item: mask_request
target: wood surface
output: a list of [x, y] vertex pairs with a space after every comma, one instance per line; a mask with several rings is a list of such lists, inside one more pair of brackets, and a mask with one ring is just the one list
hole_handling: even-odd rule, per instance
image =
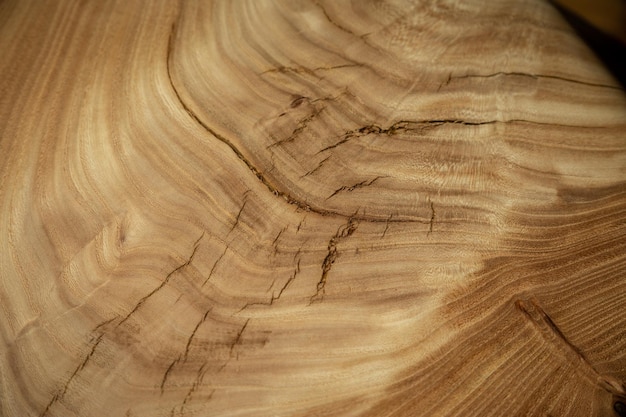
[[626, 94], [549, 4], [536, 0], [458, 1], [98, 1], [0, 1], [0, 415], [4, 417], [197, 416], [613, 416], [624, 402], [626, 371]]

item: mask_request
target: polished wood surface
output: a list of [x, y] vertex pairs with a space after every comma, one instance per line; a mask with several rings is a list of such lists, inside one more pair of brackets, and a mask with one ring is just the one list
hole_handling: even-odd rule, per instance
[[533, 0], [459, 1], [3, 1], [0, 12], [0, 416], [519, 416], [615, 416], [624, 401], [626, 372], [626, 94], [549, 3]]

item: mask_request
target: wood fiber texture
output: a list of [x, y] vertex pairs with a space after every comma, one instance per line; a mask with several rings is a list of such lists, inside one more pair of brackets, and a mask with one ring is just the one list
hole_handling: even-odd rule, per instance
[[549, 4], [536, 0], [342, 1], [63, 1], [0, 1], [0, 413], [1, 417], [411, 416], [613, 416], [616, 402], [624, 400], [626, 373], [626, 94]]

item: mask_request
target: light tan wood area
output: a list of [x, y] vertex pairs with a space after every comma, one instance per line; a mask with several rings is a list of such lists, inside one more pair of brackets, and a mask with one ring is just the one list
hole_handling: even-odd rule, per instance
[[0, 411], [1, 417], [197, 416], [611, 416], [624, 400], [626, 369], [626, 94], [549, 4], [534, 0], [462, 1], [19, 1], [6, 0], [0, 4]]

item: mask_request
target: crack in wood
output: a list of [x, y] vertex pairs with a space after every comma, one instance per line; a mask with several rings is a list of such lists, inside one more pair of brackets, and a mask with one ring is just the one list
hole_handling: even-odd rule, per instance
[[503, 76], [507, 77], [510, 76], [518, 76], [531, 78], [536, 80], [539, 79], [551, 79], [589, 86], [612, 89], [623, 91], [625, 89], [620, 86], [610, 85], [599, 83], [595, 83], [577, 80], [559, 76], [527, 73], [521, 72], [509, 72], [502, 71], [489, 74], [469, 74], [458, 76], [449, 75], [446, 81], [440, 84], [438, 91], [443, 87], [449, 85], [452, 81], [456, 80], [474, 78], [491, 78]]
[[[201, 127], [212, 136], [227, 146], [235, 155], [262, 184], [274, 195], [281, 198], [290, 205], [294, 205], [299, 209], [306, 212], [312, 212], [322, 216], [329, 216], [346, 218], [350, 218], [354, 217], [338, 211], [320, 208], [298, 200], [288, 193], [280, 190], [269, 181], [267, 177], [248, 160], [245, 156], [232, 142], [204, 123], [194, 111], [193, 112], [183, 99], [175, 85], [172, 78], [170, 65], [173, 48], [176, 23], [173, 23], [171, 29], [168, 45], [166, 53], [166, 62], [167, 74], [170, 85], [178, 101], [187, 114]], [[367, 216], [364, 215], [355, 217], [359, 221], [376, 223], [388, 221], [386, 217]], [[423, 220], [417, 219], [397, 219], [393, 222], [404, 223], [423, 223]]]
[[[269, 301], [265, 302], [259, 302], [247, 303], [237, 312], [240, 313], [248, 308], [255, 306], [265, 306], [269, 307], [279, 300], [283, 294], [296, 278], [300, 271], [300, 259], [298, 259], [297, 264], [293, 272], [288, 279], [283, 285], [276, 295], [274, 291]], [[273, 286], [275, 281], [273, 281], [272, 286]]]
[[[325, 199], [327, 200], [333, 197], [342, 192], [351, 192], [357, 189], [366, 187], [371, 185], [381, 178], [387, 178], [382, 176], [378, 176], [368, 181], [369, 180], [365, 180], [350, 186], [343, 186], [334, 191], [330, 196]], [[388, 224], [388, 220], [386, 223]]]
[[165, 387], [166, 382], [171, 372], [176, 364], [181, 361], [181, 357], [179, 354], [178, 358], [171, 362], [167, 369], [166, 370], [163, 376], [160, 386], [161, 395], [164, 393]]
[[63, 388], [60, 392], [55, 394], [44, 410], [40, 415], [40, 417], [44, 417], [48, 413], [50, 409], [56, 402], [61, 401], [66, 394], [68, 390], [70, 385], [74, 379], [82, 369], [84, 369], [87, 364], [94, 355], [96, 350], [103, 338], [104, 332], [97, 337], [90, 350], [81, 362], [75, 369], [72, 374], [66, 382]]
[[434, 128], [447, 124], [457, 124], [469, 126], [477, 126], [497, 123], [497, 120], [483, 121], [467, 121], [459, 119], [434, 119], [430, 120], [402, 120], [395, 122], [388, 127], [384, 128], [376, 124], [372, 124], [360, 127], [360, 128], [347, 131], [342, 135], [338, 137], [342, 138], [335, 143], [325, 147], [318, 151], [316, 155], [336, 148], [344, 144], [354, 138], [358, 138], [372, 134], [392, 136], [401, 132], [423, 132], [425, 129]]
[[[182, 404], [180, 406], [179, 410], [181, 416], [185, 414], [185, 409], [193, 394], [201, 384], [207, 371], [205, 369], [207, 362], [206, 362], [198, 369], [197, 373], [196, 378], [188, 392], [183, 400]], [[214, 389], [206, 400], [210, 400], [215, 390]], [[175, 411], [175, 406], [171, 413], [173, 414]]]
[[230, 357], [232, 357], [232, 354], [235, 348], [241, 341], [244, 332], [248, 325], [250, 321], [248, 318], [242, 327], [237, 334], [235, 338], [230, 347], [229, 356]]
[[234, 223], [231, 228], [229, 232], [229, 234], [236, 228], [239, 223], [240, 219], [246, 205], [247, 201], [245, 198], [241, 207], [236, 216]]
[[521, 311], [540, 333], [546, 342], [562, 353], [565, 359], [569, 361], [582, 375], [593, 383], [601, 387], [613, 395], [622, 395], [626, 394], [626, 390], [623, 383], [612, 376], [602, 375], [596, 370], [582, 351], [572, 343], [539, 304], [535, 298], [529, 299], [519, 299], [515, 301], [516, 308]]
[[430, 206], [431, 214], [429, 225], [429, 229], [427, 233], [427, 236], [431, 236], [429, 235], [432, 234], [435, 220], [436, 213], [434, 208], [434, 204], [431, 200], [430, 202]]
[[327, 254], [323, 261], [321, 266], [322, 272], [320, 279], [316, 286], [316, 292], [309, 298], [309, 305], [316, 301], [321, 301], [325, 293], [325, 289], [328, 275], [339, 254], [337, 246], [341, 241], [350, 236], [358, 229], [358, 222], [355, 218], [350, 218], [347, 224], [339, 228], [335, 234], [329, 241]]
[[209, 314], [212, 310], [212, 308], [209, 308], [205, 313], [201, 319], [196, 325], [188, 339], [183, 356], [183, 362], [186, 362], [188, 355], [190, 350], [191, 344], [197, 332], [200, 327], [206, 320]]
[[329, 155], [321, 161], [320, 161], [316, 167], [311, 170], [307, 171], [306, 173], [301, 176], [301, 178], [304, 178], [315, 173], [322, 168], [325, 163], [333, 156], [331, 155]]
[[226, 245], [223, 252], [222, 253], [215, 262], [209, 273], [209, 274], [203, 283], [202, 282], [201, 288], [205, 286], [209, 281], [212, 277], [218, 265], [228, 250], [228, 246]]
[[205, 233], [204, 231], [196, 241], [192, 252], [188, 259], [182, 264], [177, 267], [169, 273], [167, 275], [163, 281], [149, 293], [138, 301], [133, 309], [120, 321], [116, 327], [117, 328], [123, 324], [129, 319], [131, 315], [137, 311], [149, 298], [158, 292], [167, 285], [171, 277], [176, 273], [180, 271], [189, 265], [190, 265], [198, 249], [200, 241], [204, 237]]
[[[271, 68], [258, 74], [263, 75], [267, 74], [278, 73], [282, 74], [287, 73], [304, 74], [311, 75], [319, 79], [324, 78], [317, 75], [316, 72], [323, 71], [329, 71], [338, 69], [358, 67], [362, 67], [364, 65], [357, 63], [350, 64], [343, 64], [327, 66], [322, 66], [311, 68], [306, 67], [301, 65], [295, 66], [280, 66], [275, 68]], [[306, 96], [301, 98], [306, 99]]]
[[326, 108], [326, 106], [322, 106], [321, 108], [317, 110], [313, 113], [305, 117], [299, 121], [296, 126], [288, 137], [280, 140], [266, 147], [266, 149], [270, 150], [274, 147], [281, 146], [287, 143], [294, 142], [301, 133], [307, 129], [308, 125], [318, 117]]

